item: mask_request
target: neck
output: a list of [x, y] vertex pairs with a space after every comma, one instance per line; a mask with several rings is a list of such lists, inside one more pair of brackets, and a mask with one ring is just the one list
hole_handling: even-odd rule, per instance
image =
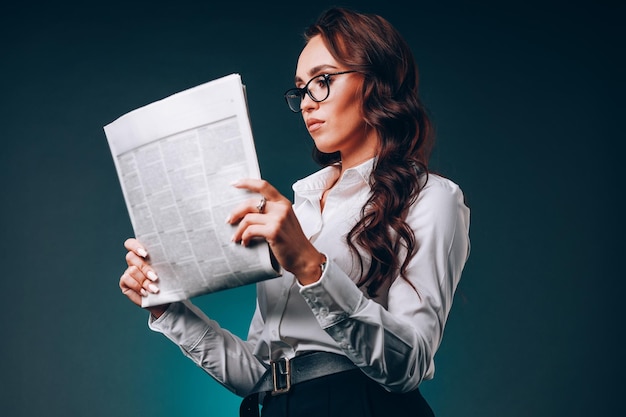
[[373, 158], [377, 154], [373, 153], [370, 155], [364, 155], [359, 158], [351, 158], [347, 159], [342, 157], [341, 162], [338, 167], [341, 175], [344, 171], [357, 166]]
[[372, 130], [366, 133], [363, 139], [356, 148], [353, 149], [349, 152], [341, 152], [341, 161], [340, 172], [343, 173], [343, 171], [359, 165], [376, 156], [379, 150], [379, 141], [372, 128]]

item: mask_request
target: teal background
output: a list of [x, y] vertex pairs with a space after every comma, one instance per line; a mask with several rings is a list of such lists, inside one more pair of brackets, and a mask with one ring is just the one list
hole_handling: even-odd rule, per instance
[[[295, 63], [302, 44], [300, 33], [331, 2], [294, 2], [287, 7], [261, 3], [153, 2], [11, 3], [0, 11], [0, 182], [3, 198], [1, 209], [0, 408], [1, 416], [235, 416], [239, 400], [184, 357], [173, 344], [146, 328], [147, 314], [128, 302], [117, 287], [124, 265], [122, 242], [132, 231], [102, 127], [130, 110], [223, 75], [238, 71], [247, 85], [251, 117], [263, 176], [291, 198], [290, 183], [316, 169], [309, 157], [311, 143], [299, 117], [288, 112], [281, 93], [292, 84]], [[483, 417], [616, 415], [624, 387], [622, 350], [624, 281], [623, 264], [623, 177], [621, 171], [624, 98], [624, 6], [613, 2], [403, 2], [346, 1], [341, 3], [384, 15], [404, 34], [414, 50], [422, 74], [421, 92], [439, 131], [432, 167], [455, 180], [465, 191], [472, 210], [472, 250], [437, 358], [435, 379], [421, 385], [424, 394], [440, 417], [479, 416]], [[245, 287], [195, 299], [209, 315], [243, 337], [254, 306], [253, 287]]]

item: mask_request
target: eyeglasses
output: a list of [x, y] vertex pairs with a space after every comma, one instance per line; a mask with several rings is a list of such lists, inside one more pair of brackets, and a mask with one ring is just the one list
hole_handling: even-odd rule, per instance
[[356, 70], [348, 70], [339, 72], [323, 74], [314, 77], [307, 82], [303, 88], [293, 88], [286, 91], [284, 96], [291, 111], [296, 113], [301, 112], [301, 103], [306, 93], [314, 102], [321, 102], [327, 99], [330, 93], [330, 78], [333, 76], [356, 72]]

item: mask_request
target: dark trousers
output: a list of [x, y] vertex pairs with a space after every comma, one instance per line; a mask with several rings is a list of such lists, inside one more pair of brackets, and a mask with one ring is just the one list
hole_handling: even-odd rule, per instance
[[379, 384], [369, 378], [359, 370], [355, 369], [319, 378], [292, 386], [290, 393], [274, 396], [266, 395], [261, 412], [261, 417], [405, 417], [434, 417], [433, 411], [418, 390], [407, 393], [391, 393], [382, 388]]

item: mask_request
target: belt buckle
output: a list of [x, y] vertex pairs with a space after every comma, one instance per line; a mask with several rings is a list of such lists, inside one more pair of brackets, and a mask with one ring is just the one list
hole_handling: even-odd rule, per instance
[[282, 358], [277, 361], [270, 361], [272, 375], [273, 389], [270, 394], [274, 396], [286, 393], [290, 391], [291, 387], [291, 364], [289, 358]]

